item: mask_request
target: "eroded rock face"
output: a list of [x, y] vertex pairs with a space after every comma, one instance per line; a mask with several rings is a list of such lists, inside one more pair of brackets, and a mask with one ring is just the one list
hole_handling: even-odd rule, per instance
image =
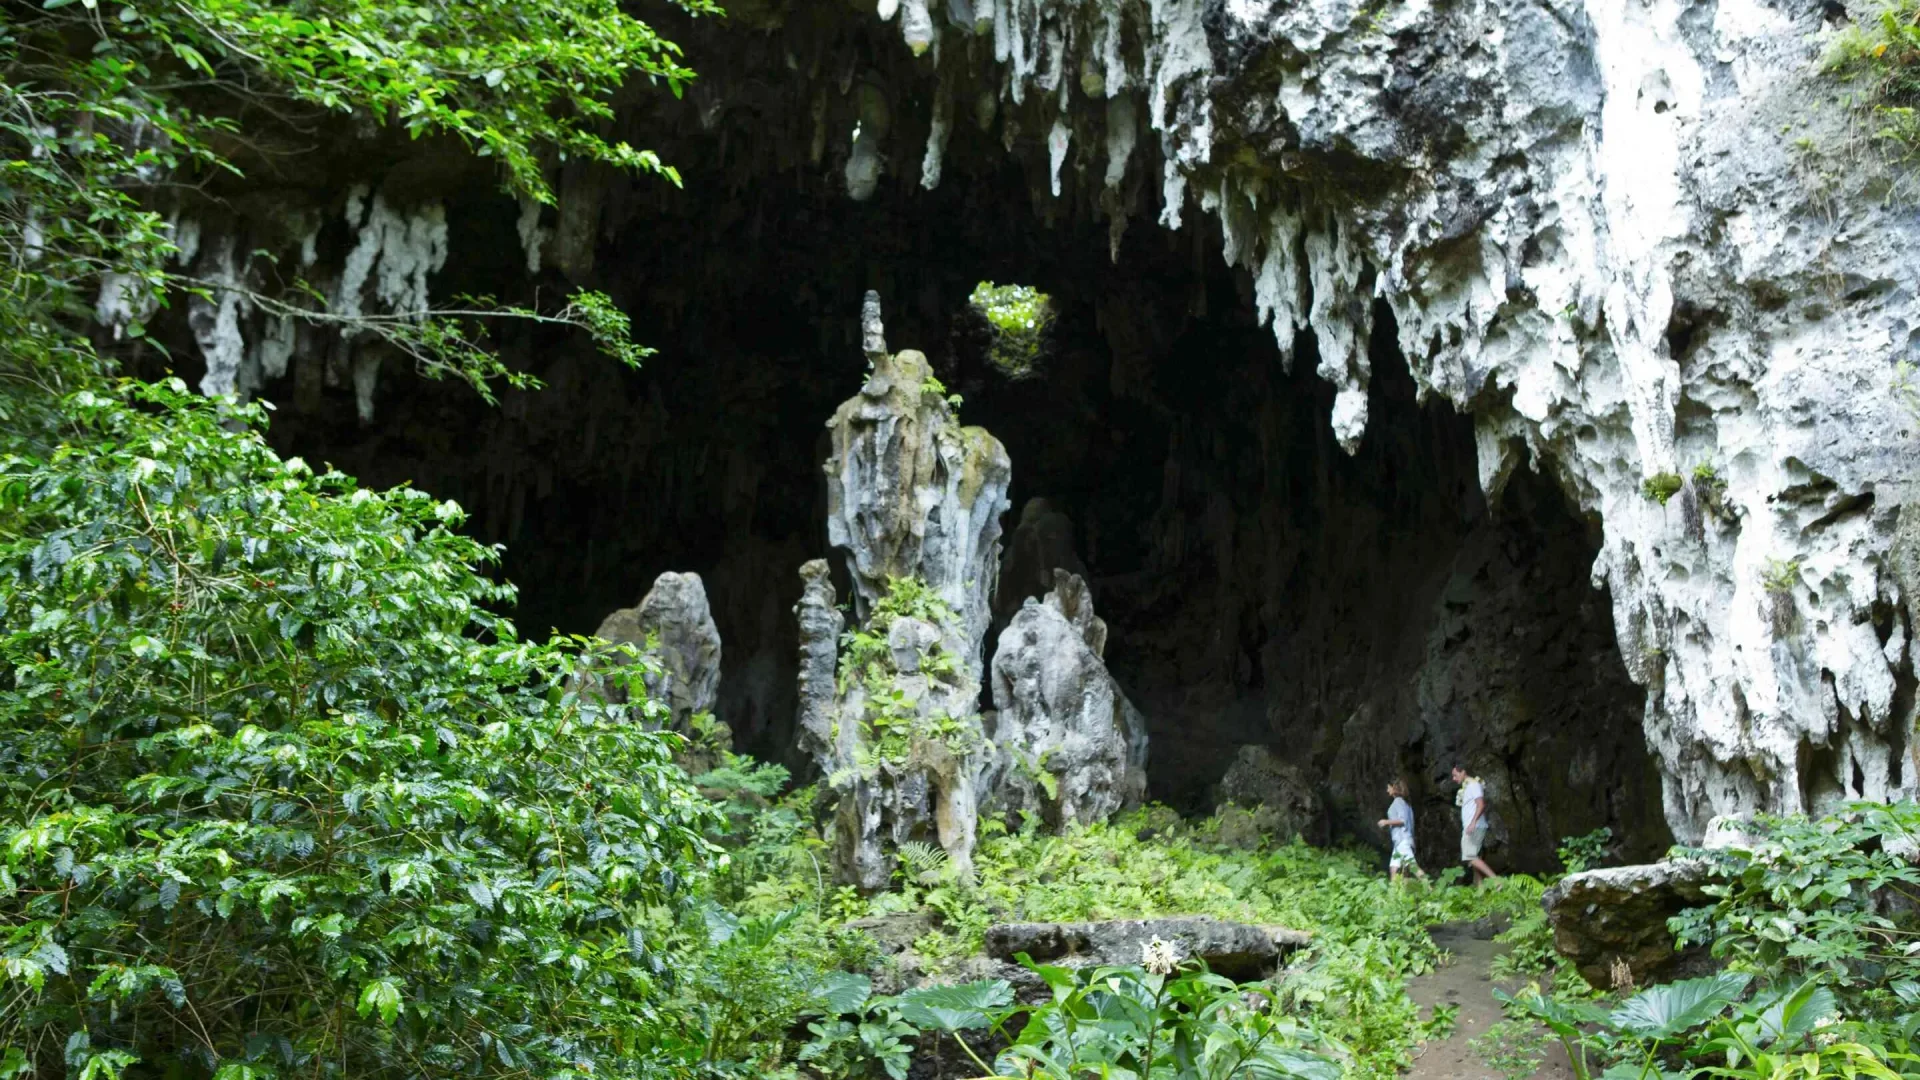
[[1666, 920], [1686, 909], [1711, 902], [1703, 890], [1709, 879], [1706, 865], [1700, 861], [1674, 860], [1650, 864], [1599, 869], [1568, 876], [1547, 891], [1541, 900], [1553, 928], [1556, 949], [1575, 963], [1583, 978], [1596, 988], [1613, 989], [1617, 981], [1616, 965], [1624, 965], [1637, 985], [1687, 976], [1706, 961], [1699, 948], [1678, 954]]
[[1324, 843], [1327, 838], [1326, 820], [1317, 792], [1320, 785], [1298, 766], [1284, 759], [1270, 747], [1250, 745], [1240, 748], [1221, 781], [1218, 794], [1219, 804], [1267, 811], [1261, 827], [1283, 838], [1299, 835], [1311, 843]]
[[830, 423], [833, 450], [825, 466], [830, 491], [829, 536], [846, 557], [855, 590], [852, 640], [841, 648], [842, 620], [826, 563], [815, 560], [802, 569], [799, 717], [802, 741], [837, 796], [834, 853], [840, 878], [870, 891], [887, 886], [896, 849], [906, 842], [938, 843], [960, 875], [970, 873], [982, 771], [991, 757], [978, 709], [982, 640], [987, 630], [1010, 467], [1004, 448], [984, 430], [960, 427], [949, 403], [933, 387], [925, 358], [915, 351], [887, 354], [876, 298], [868, 294], [864, 331], [873, 370], [861, 393], [841, 406]]
[[1095, 615], [1085, 581], [1063, 570], [1054, 571], [1054, 587], [1041, 602], [1030, 597], [1001, 634], [992, 665], [994, 716], [992, 735], [994, 760], [984, 781], [986, 808], [997, 811], [1030, 811], [1057, 827], [1100, 820], [1145, 798], [1147, 739], [1144, 720], [1105, 668], [1101, 658], [1106, 642], [1106, 624]]
[[[630, 645], [652, 658], [658, 669], [643, 676], [650, 699], [666, 708], [670, 728], [685, 732], [694, 713], [711, 713], [718, 699], [721, 667], [722, 643], [710, 610], [702, 579], [697, 573], [666, 572], [658, 578], [636, 607], [619, 609], [608, 615], [594, 634], [614, 644]], [[610, 700], [625, 701], [625, 693], [616, 686], [602, 687]]]
[[[1188, 2], [1150, 5], [1007, 3], [987, 26], [935, 23], [934, 48], [973, 58], [967, 78], [986, 68], [1006, 77], [1005, 109], [1046, 128], [1049, 185], [1105, 189], [1118, 237], [1136, 168], [1158, 169], [1160, 223], [1174, 227], [1195, 206], [1220, 220], [1226, 261], [1249, 274], [1257, 310], [1290, 354], [1299, 331], [1312, 331], [1319, 373], [1336, 388], [1330, 424], [1350, 453], [1367, 434], [1374, 297], [1385, 303], [1421, 393], [1441, 395], [1475, 416], [1482, 487], [1497, 494], [1517, 464], [1547, 470], [1605, 530], [1592, 578], [1607, 587], [1626, 670], [1649, 691], [1644, 727], [1665, 776], [1665, 814], [1677, 838], [1697, 842], [1714, 814], [1758, 808], [1785, 812], [1917, 790], [1905, 753], [1915, 711], [1909, 647], [1917, 584], [1905, 506], [1912, 423], [1890, 391], [1895, 362], [1920, 356], [1920, 298], [1909, 253], [1920, 241], [1920, 218], [1875, 195], [1897, 181], [1884, 161], [1806, 170], [1784, 125], [1818, 158], [1849, 145], [1852, 119], [1816, 65], [1823, 8], [1790, 0], [1713, 8], [1591, 0], [1476, 0], [1462, 5], [1395, 5], [1368, 20], [1353, 5]], [[1136, 152], [1151, 134], [1162, 154]]]
[[828, 539], [845, 557], [853, 581], [855, 618], [864, 622], [895, 579], [916, 578], [928, 586], [951, 608], [965, 637], [958, 652], [977, 681], [982, 670], [981, 645], [987, 630], [1000, 557], [1001, 515], [1005, 510], [1012, 466], [1002, 445], [983, 429], [962, 426], [939, 392], [924, 354], [911, 350], [888, 355], [878, 322], [878, 299], [869, 293], [871, 312], [867, 348], [874, 367], [860, 393], [843, 403], [828, 425], [833, 447], [825, 467], [828, 483]]
[[1069, 966], [1094, 965], [1140, 965], [1143, 947], [1156, 938], [1173, 944], [1181, 957], [1198, 956], [1215, 972], [1244, 982], [1272, 976], [1284, 954], [1310, 943], [1310, 935], [1284, 927], [1251, 925], [1204, 917], [1178, 917], [1158, 919], [1067, 923], [1012, 923], [990, 926], [985, 939], [988, 957], [1008, 963], [1024, 952], [1037, 962]]
[[[1419, 396], [1472, 416], [1472, 473], [1490, 505], [1536, 468], [1600, 534], [1572, 588], [1605, 604], [1623, 670], [1645, 694], [1632, 732], [1657, 753], [1672, 834], [1693, 842], [1716, 813], [1808, 809], [1917, 791], [1909, 749], [1916, 699], [1911, 642], [1920, 578], [1920, 529], [1906, 511], [1912, 423], [1888, 388], [1898, 361], [1920, 359], [1917, 222], [1883, 160], [1848, 151], [1854, 121], [1815, 62], [1829, 23], [1811, 0], [1632, 5], [1612, 0], [1497, 0], [1397, 5], [1013, 0], [914, 7], [886, 26], [848, 8], [769, 13], [746, 34], [678, 23], [691, 62], [724, 55], [683, 103], [643, 106], [667, 159], [705, 172], [671, 205], [622, 179], [562, 179], [562, 208], [523, 215], [517, 252], [491, 177], [422, 154], [345, 154], [301, 191], [223, 192], [179, 215], [181, 260], [203, 280], [261, 286], [273, 265], [297, 265], [344, 308], [399, 312], [422, 304], [430, 271], [461, 274], [461, 291], [528, 300], [534, 266], [617, 275], [620, 253], [673, 245], [685, 258], [651, 275], [633, 302], [710, 372], [616, 382], [578, 352], [515, 346], [553, 388], [493, 412], [402, 389], [390, 363], [331, 332], [268, 319], [229, 294], [184, 309], [181, 354], [200, 344], [209, 392], [269, 390], [283, 406], [279, 446], [343, 463], [376, 483], [410, 478], [473, 507], [483, 535], [510, 543], [513, 575], [574, 630], [601, 613], [576, 598], [649, 559], [720, 553], [710, 575], [735, 665], [759, 662], [737, 715], [786, 718], [790, 565], [814, 550], [809, 484], [776, 463], [804, 452], [782, 409], [813, 418], [843, 334], [823, 316], [878, 278], [949, 304], [990, 264], [1030, 268], [1078, 297], [1113, 354], [1083, 376], [1171, 428], [1127, 484], [1168, 495], [1126, 512], [1152, 570], [1204, 553], [1227, 568], [1157, 647], [1189, 703], [1109, 657], [1157, 718], [1224, 717], [1196, 757], [1209, 766], [1249, 739], [1311, 743], [1345, 817], [1369, 820], [1381, 776], [1458, 751], [1522, 805], [1640, 814], [1638, 789], [1601, 799], [1586, 778], [1619, 775], [1623, 746], [1549, 747], [1535, 756], [1574, 763], [1564, 778], [1518, 758], [1576, 728], [1614, 733], [1613, 715], [1561, 717], [1583, 698], [1461, 687], [1500, 624], [1450, 611], [1501, 599], [1499, 579], [1402, 585], [1445, 635], [1409, 645], [1416, 689], [1355, 704], [1373, 669], [1338, 671], [1299, 693], [1334, 703], [1315, 712], [1275, 691], [1316, 627], [1288, 625], [1283, 584], [1299, 565], [1377, 564], [1377, 549], [1302, 554], [1328, 518], [1294, 521], [1278, 510], [1303, 468], [1262, 425], [1222, 433], [1216, 415], [1308, 391], [1278, 378], [1178, 401], [1212, 357], [1174, 351], [1193, 322], [1266, 319], [1284, 363], [1307, 356], [1326, 385], [1318, 414], [1345, 449], [1382, 443], [1383, 358], [1406, 363]], [[1514, 816], [1513, 841], [1544, 858], [1567, 821]], [[1106, 617], [1165, 627], [1160, 595], [1127, 609], [1101, 581]], [[1092, 571], [1113, 574], [1095, 516], [1076, 504]], [[665, 525], [578, 505], [612, 490]], [[1596, 665], [1583, 637], [1565, 650], [1556, 685]], [[329, 397], [351, 435], [301, 433]], [[1091, 242], [1128, 265], [1097, 274], [1070, 250]], [[134, 320], [106, 282], [97, 308], [109, 326]], [[490, 434], [485, 455], [463, 452], [471, 424]], [[505, 248], [508, 276], [469, 256]], [[379, 437], [359, 429], [380, 389]], [[1369, 493], [1389, 516], [1406, 489]], [[1165, 250], [1197, 269], [1176, 277]], [[964, 246], [978, 262], [934, 257]]]

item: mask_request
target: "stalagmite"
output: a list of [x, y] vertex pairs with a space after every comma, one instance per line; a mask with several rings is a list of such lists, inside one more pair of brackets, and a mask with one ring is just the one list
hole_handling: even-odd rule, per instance
[[985, 805], [993, 811], [1032, 811], [1057, 826], [1098, 821], [1145, 798], [1146, 723], [1109, 674], [1102, 660], [1107, 626], [1094, 615], [1086, 583], [1076, 575], [1056, 569], [1055, 586], [1043, 602], [1029, 598], [1000, 637], [993, 663], [994, 736], [995, 760], [985, 783]]
[[862, 312], [862, 345], [874, 367], [865, 385], [829, 422], [833, 449], [827, 463], [830, 541], [846, 558], [853, 584], [853, 637], [844, 653], [837, 648], [842, 624], [824, 562], [803, 567], [804, 593], [796, 612], [801, 630], [799, 726], [803, 748], [814, 755], [837, 798], [834, 851], [839, 877], [869, 891], [886, 886], [899, 844], [937, 841], [957, 873], [970, 873], [980, 774], [991, 755], [977, 709], [981, 676], [981, 642], [987, 630], [1010, 467], [1004, 448], [982, 429], [961, 427], [920, 352], [887, 353], [877, 294], [868, 293]]
[[[660, 708], [665, 726], [683, 733], [690, 730], [694, 714], [712, 713], [718, 700], [722, 650], [719, 632], [711, 613], [703, 581], [697, 573], [662, 573], [637, 606], [610, 612], [596, 631], [596, 637], [615, 644], [633, 646], [649, 659], [653, 669], [643, 675], [650, 701]], [[627, 697], [617, 687], [601, 686], [599, 690], [618, 703]]]

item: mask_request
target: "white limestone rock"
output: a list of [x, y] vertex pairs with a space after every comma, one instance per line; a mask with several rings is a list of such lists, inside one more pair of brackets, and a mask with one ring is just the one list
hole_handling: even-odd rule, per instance
[[814, 757], [837, 799], [834, 850], [837, 876], [870, 892], [887, 886], [900, 844], [938, 842], [958, 875], [970, 874], [981, 774], [990, 757], [978, 710], [982, 644], [989, 622], [1011, 466], [1003, 446], [983, 429], [961, 427], [948, 401], [933, 388], [931, 368], [918, 352], [887, 353], [877, 294], [868, 293], [862, 314], [863, 346], [874, 368], [861, 392], [840, 406], [830, 423], [828, 536], [845, 559], [854, 588], [852, 628], [871, 644], [840, 649], [843, 621], [824, 560], [803, 566], [803, 596], [796, 610], [801, 630], [798, 719], [801, 747]]
[[[1732, 0], [1705, 8], [1675, 0], [1471, 0], [1447, 6], [1416, 0], [1374, 8], [1353, 0], [1156, 0], [1143, 4], [1008, 0], [993, 10], [993, 53], [1011, 109], [1027, 101], [1077, 134], [1094, 114], [1049, 73], [1064, 65], [1116, 102], [1137, 91], [1159, 155], [1133, 153], [1121, 129], [1109, 134], [1108, 170], [1061, 180], [1111, 190], [1133, 169], [1159, 162], [1160, 222], [1177, 228], [1190, 200], [1221, 222], [1225, 259], [1251, 276], [1256, 307], [1286, 352], [1302, 327], [1317, 337], [1320, 374], [1336, 386], [1331, 426], [1350, 452], [1364, 438], [1374, 304], [1385, 303], [1418, 388], [1474, 415], [1489, 494], [1519, 465], [1548, 472], [1603, 531], [1592, 582], [1610, 594], [1621, 652], [1632, 678], [1649, 690], [1644, 729], [1662, 770], [1667, 818], [1678, 840], [1698, 842], [1717, 814], [1817, 811], [1844, 800], [1920, 794], [1911, 634], [1920, 587], [1920, 525], [1909, 510], [1915, 420], [1891, 389], [1899, 364], [1920, 362], [1920, 214], [1885, 194], [1899, 179], [1879, 155], [1852, 152], [1858, 122], [1816, 60], [1830, 29], [1819, 6], [1802, 0]], [[1663, 474], [1684, 479], [1686, 489], [1663, 505], [1642, 495], [1642, 481]]]
[[[616, 644], [632, 645], [652, 663], [643, 677], [650, 700], [664, 708], [667, 727], [684, 733], [690, 730], [692, 715], [712, 712], [718, 699], [723, 644], [713, 619], [702, 579], [695, 573], [662, 573], [636, 607], [619, 609], [605, 617], [595, 636]], [[611, 687], [603, 688], [610, 700], [624, 700], [625, 695]]]
[[1094, 613], [1085, 582], [1075, 574], [1055, 570], [1055, 587], [1042, 602], [1030, 597], [1001, 634], [993, 662], [994, 762], [983, 784], [987, 809], [1034, 812], [1056, 828], [1101, 820], [1145, 800], [1147, 740], [1144, 719], [1125, 696], [1102, 662], [1107, 627]]

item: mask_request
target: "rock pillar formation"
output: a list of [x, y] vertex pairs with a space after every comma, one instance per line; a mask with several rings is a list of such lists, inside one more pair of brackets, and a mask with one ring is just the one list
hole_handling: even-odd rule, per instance
[[[632, 645], [658, 666], [643, 676], [651, 700], [665, 709], [665, 725], [675, 731], [688, 732], [694, 713], [711, 713], [717, 700], [721, 666], [721, 641], [699, 574], [668, 572], [661, 575], [636, 607], [616, 610], [604, 619], [595, 635], [614, 644]], [[610, 700], [623, 703], [626, 694], [618, 687], [602, 687]]]
[[922, 353], [887, 353], [877, 297], [869, 292], [863, 319], [866, 350], [874, 368], [861, 392], [842, 405], [829, 423], [833, 448], [825, 467], [829, 485], [829, 539], [844, 555], [853, 587], [853, 622], [844, 649], [837, 648], [844, 624], [824, 561], [803, 567], [804, 593], [796, 609], [801, 635], [799, 720], [802, 746], [816, 758], [836, 796], [835, 863], [840, 878], [870, 891], [886, 886], [899, 844], [937, 841], [958, 873], [970, 873], [980, 774], [990, 756], [977, 708], [982, 667], [981, 646], [989, 622], [1011, 466], [1002, 444], [982, 429], [962, 427]]
[[1029, 598], [1000, 636], [993, 663], [994, 737], [996, 760], [987, 787], [995, 809], [1035, 811], [1055, 826], [1100, 820], [1145, 798], [1147, 740], [1144, 720], [1111, 678], [1102, 660], [1107, 627], [1094, 613], [1085, 581], [1068, 571], [1054, 571], [1055, 588], [1042, 601]]

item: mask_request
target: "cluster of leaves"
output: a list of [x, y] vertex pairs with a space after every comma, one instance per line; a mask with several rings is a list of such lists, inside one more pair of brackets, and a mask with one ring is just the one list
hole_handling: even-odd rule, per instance
[[[848, 918], [926, 913], [933, 927], [913, 944], [920, 964], [936, 973], [956, 971], [960, 961], [981, 951], [988, 926], [1001, 921], [1069, 921], [1202, 914], [1259, 924], [1282, 924], [1313, 932], [1313, 947], [1272, 990], [1286, 1010], [1346, 1049], [1356, 1075], [1387, 1076], [1406, 1062], [1419, 1035], [1417, 1010], [1404, 991], [1407, 976], [1431, 969], [1442, 957], [1425, 930], [1427, 924], [1537, 908], [1540, 885], [1520, 876], [1483, 889], [1391, 887], [1369, 855], [1321, 850], [1267, 838], [1251, 848], [1221, 844], [1219, 821], [1185, 822], [1165, 807], [1152, 807], [1115, 820], [1050, 835], [1032, 817], [1017, 831], [992, 818], [981, 823], [973, 880], [958, 880], [931, 859], [926, 867], [902, 867], [894, 890], [868, 898], [830, 892], [816, 875], [821, 839], [795, 815], [787, 837], [758, 852], [733, 851], [733, 865], [715, 879], [744, 911], [764, 915], [801, 905], [807, 911], [792, 928], [796, 949], [821, 954], [816, 942]], [[894, 1020], [885, 1016], [846, 1017], [838, 1054], [863, 1037], [880, 1041]], [[786, 814], [812, 800], [810, 790], [784, 798], [771, 813]], [[742, 888], [737, 873], [742, 865], [760, 866], [765, 874]]]
[[1850, 1012], [1887, 1015], [1905, 1008], [1897, 990], [1904, 984], [1920, 989], [1920, 871], [1910, 856], [1920, 838], [1920, 805], [1909, 801], [1889, 805], [1859, 804], [1827, 817], [1761, 817], [1748, 826], [1750, 844], [1690, 853], [1708, 864], [1715, 881], [1706, 888], [1716, 903], [1678, 916], [1672, 925], [1681, 944], [1704, 944], [1733, 968], [1774, 980], [1821, 979], [1839, 989]]
[[1835, 38], [1824, 60], [1828, 72], [1859, 81], [1862, 99], [1877, 125], [1873, 134], [1904, 160], [1920, 154], [1920, 116], [1914, 111], [1920, 104], [1920, 0], [1878, 0], [1869, 11]]
[[[868, 998], [863, 983], [853, 985], [842, 1016], [808, 1025], [814, 1038], [799, 1054], [833, 1077], [870, 1075], [875, 1064], [894, 1080], [904, 1080], [909, 1057], [906, 1040], [925, 1033], [935, 1045], [947, 1038], [986, 1076], [1017, 1076], [1067, 1080], [1088, 1076], [1153, 1076], [1179, 1080], [1339, 1080], [1347, 1054], [1342, 1047], [1286, 1013], [1281, 994], [1270, 984], [1237, 984], [1190, 963], [1173, 970], [1127, 965], [1073, 969], [1037, 964], [1023, 954], [1018, 960], [1046, 984], [1051, 999], [1036, 1005], [1015, 1005], [1009, 984], [999, 979], [913, 990], [893, 998]], [[975, 1044], [988, 1051], [1001, 1047], [991, 1065]]]
[[993, 330], [993, 339], [989, 349], [989, 361], [1003, 374], [1016, 380], [1034, 375], [1055, 317], [1053, 305], [1048, 295], [1030, 286], [1018, 285], [999, 285], [983, 281], [978, 284], [969, 298], [970, 305], [982, 315]]
[[1684, 487], [1684, 480], [1676, 473], [1662, 471], [1643, 479], [1641, 488], [1642, 496], [1663, 506]]
[[[317, 289], [295, 280], [280, 295], [262, 295], [230, 282], [200, 282], [171, 268], [175, 240], [154, 200], [237, 167], [229, 151], [271, 155], [285, 132], [331, 112], [403, 128], [411, 135], [448, 134], [501, 163], [505, 182], [525, 195], [552, 202], [544, 170], [558, 155], [679, 178], [656, 155], [600, 135], [613, 93], [636, 76], [678, 91], [693, 74], [678, 62], [678, 49], [610, 0], [379, 3], [374, 0], [188, 0], [164, 5], [47, 1], [10, 7], [0, 26], [0, 354], [0, 418], [13, 445], [44, 451], [56, 443], [64, 397], [99, 382], [109, 369], [84, 330], [97, 302], [130, 318], [125, 334], [144, 339], [148, 317], [184, 295], [230, 292], [271, 313], [384, 340], [414, 358], [425, 375], [462, 377], [484, 393], [496, 379], [531, 385], [483, 346], [486, 321], [505, 316], [580, 327], [617, 359], [634, 364], [648, 351], [629, 340], [627, 318], [602, 294], [581, 292], [556, 313], [476, 301], [454, 308], [358, 315], [329, 312]], [[714, 10], [707, 0], [674, 0], [692, 13]]]
[[1608, 858], [1614, 833], [1610, 827], [1603, 827], [1583, 835], [1563, 837], [1556, 854], [1566, 873], [1575, 874], [1598, 866]]
[[1563, 1045], [1577, 1080], [1659, 1080], [1682, 1075], [1725, 1080], [1819, 1080], [1835, 1077], [1899, 1080], [1900, 1074], [1888, 1064], [1920, 1062], [1903, 1049], [1891, 1051], [1859, 1041], [1854, 1026], [1838, 1023], [1835, 995], [1815, 982], [1765, 991], [1744, 1001], [1752, 977], [1744, 973], [1724, 972], [1718, 975], [1649, 987], [1610, 1008], [1595, 1004], [1559, 1001], [1532, 990], [1515, 997], [1500, 995], [1513, 1011], [1545, 1025]]
[[[977, 727], [960, 718], [943, 715], [921, 717], [919, 701], [903, 680], [891, 650], [891, 632], [898, 621], [909, 618], [933, 628], [940, 637], [918, 651], [917, 670], [930, 678], [951, 682], [960, 676], [958, 657], [943, 642], [958, 633], [959, 618], [939, 594], [918, 577], [891, 579], [887, 593], [878, 599], [864, 624], [854, 626], [842, 635], [836, 680], [841, 694], [857, 684], [864, 690], [863, 739], [861, 756], [855, 767], [870, 776], [883, 765], [898, 765], [908, 759], [917, 740], [938, 740], [957, 758], [979, 750]], [[836, 775], [829, 783], [840, 784], [849, 778]]]
[[[512, 597], [480, 572], [497, 554], [458, 533], [459, 509], [408, 489], [377, 494], [274, 454], [256, 433], [260, 410], [199, 399], [177, 383], [79, 395], [68, 404], [69, 442], [47, 458], [0, 461], [0, 799], [5, 860], [0, 876], [1, 1073], [113, 1075], [128, 1065], [243, 1076], [618, 1075], [638, 1068], [633, 1054], [670, 977], [647, 932], [707, 859], [717, 816], [670, 762], [677, 740], [568, 689], [585, 643], [528, 644], [487, 608]], [[623, 668], [635, 701], [643, 694], [637, 664]]]

